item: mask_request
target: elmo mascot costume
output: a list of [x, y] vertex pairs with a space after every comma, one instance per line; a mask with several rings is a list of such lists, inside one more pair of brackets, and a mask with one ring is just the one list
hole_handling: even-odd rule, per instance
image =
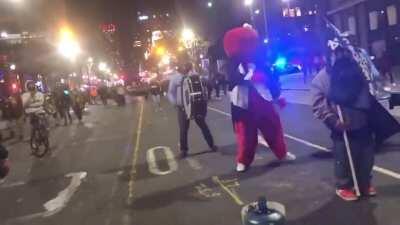
[[286, 105], [285, 100], [279, 97], [280, 93], [279, 81], [270, 74], [267, 74], [264, 63], [257, 60], [256, 54], [259, 47], [259, 38], [257, 32], [250, 26], [245, 26], [232, 29], [225, 34], [224, 41], [224, 49], [229, 58], [229, 85], [231, 101], [232, 118], [238, 146], [237, 153], [237, 171], [242, 172], [246, 170], [254, 160], [255, 152], [258, 142], [258, 130], [260, 132], [278, 159], [283, 160], [295, 160], [295, 156], [287, 151], [280, 118], [274, 107], [275, 102], [282, 108]]

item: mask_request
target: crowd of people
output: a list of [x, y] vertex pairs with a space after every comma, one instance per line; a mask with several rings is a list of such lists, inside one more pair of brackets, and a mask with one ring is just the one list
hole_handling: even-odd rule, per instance
[[[370, 197], [375, 196], [377, 192], [372, 183], [372, 170], [374, 163], [375, 148], [389, 137], [400, 131], [400, 125], [377, 101], [369, 91], [368, 82], [364, 76], [363, 65], [357, 62], [350, 50], [343, 46], [328, 50], [329, 60], [320, 70], [311, 84], [312, 106], [315, 117], [321, 120], [331, 132], [331, 136], [334, 146], [333, 151], [336, 182], [336, 194], [345, 201], [357, 201], [361, 196]], [[229, 86], [232, 121], [237, 144], [236, 172], [246, 172], [254, 160], [259, 131], [272, 151], [279, 160], [292, 161], [296, 160], [296, 156], [288, 151], [279, 114], [277, 113], [275, 105], [282, 109], [286, 107], [286, 100], [280, 96], [280, 88], [279, 81], [256, 58], [258, 36], [257, 32], [248, 27], [238, 27], [226, 33], [224, 40], [224, 47], [229, 59], [228, 79], [218, 76], [207, 85], [208, 93], [211, 94], [211, 84], [218, 86], [216, 96], [219, 96], [219, 87]], [[182, 81], [196, 75], [196, 71], [192, 71], [192, 62], [180, 62], [175, 73], [171, 78], [168, 94], [169, 101], [176, 107], [178, 116], [181, 158], [187, 158], [189, 150], [188, 134], [190, 119], [194, 120], [201, 130], [204, 137], [212, 152], [217, 151], [216, 141], [213, 137], [205, 119], [207, 112], [207, 101], [200, 103], [201, 108], [198, 114], [188, 116], [184, 101]]]
[[[48, 92], [40, 92], [34, 81], [26, 81], [26, 91], [23, 93], [15, 93], [6, 98], [1, 99], [0, 105], [0, 109], [3, 127], [2, 130], [8, 130], [9, 135], [6, 135], [3, 131], [0, 135], [1, 139], [11, 139], [16, 138], [19, 140], [24, 140], [24, 127], [28, 119], [28, 114], [35, 112], [45, 113], [50, 118], [54, 119], [56, 126], [72, 124], [74, 116], [81, 124], [82, 122], [85, 106], [88, 104], [94, 105], [99, 104], [100, 100], [102, 104], [107, 105], [109, 98], [114, 99], [117, 104], [121, 106], [125, 104], [125, 87], [121, 85], [113, 87], [108, 87], [104, 85], [97, 87], [91, 87], [86, 90], [82, 90], [77, 88], [70, 88], [67, 84], [58, 83]], [[71, 116], [71, 110], [75, 114]]]
[[[207, 110], [207, 103], [211, 98], [213, 89], [218, 100], [222, 90], [225, 95], [230, 94], [232, 122], [237, 144], [236, 172], [245, 172], [250, 169], [254, 159], [260, 133], [278, 160], [295, 161], [297, 156], [288, 151], [284, 136], [282, 123], [277, 108], [283, 109], [286, 105], [285, 99], [281, 97], [281, 91], [278, 78], [257, 58], [257, 51], [259, 38], [257, 32], [250, 27], [239, 27], [227, 32], [224, 38], [224, 48], [228, 57], [227, 74], [217, 73], [210, 79], [203, 80], [193, 67], [193, 63], [186, 59], [176, 62], [176, 69], [170, 77], [167, 95], [170, 102], [176, 109], [178, 119], [180, 156], [186, 158], [189, 152], [188, 134], [191, 119], [197, 124], [212, 152], [218, 152], [218, 147], [210, 129], [206, 122]], [[323, 122], [331, 132], [336, 182], [336, 194], [345, 201], [353, 201], [359, 199], [359, 194], [369, 197], [377, 195], [376, 190], [372, 184], [372, 170], [374, 162], [374, 147], [400, 130], [400, 125], [376, 100], [371, 94], [361, 66], [354, 58], [350, 50], [339, 44], [327, 54], [329, 59], [311, 83], [312, 107], [314, 116]], [[102, 104], [107, 105], [110, 97], [120, 106], [125, 105], [126, 88], [121, 85], [110, 88], [106, 86], [91, 87], [86, 91], [71, 88], [61, 84], [55, 87], [52, 92], [46, 95], [38, 91], [33, 81], [27, 84], [27, 92], [21, 95], [17, 94], [11, 96], [2, 103], [3, 117], [15, 124], [15, 134], [19, 139], [23, 140], [23, 127], [28, 113], [47, 113], [59, 123], [63, 120], [65, 126], [72, 123], [71, 108], [81, 123], [85, 103], [96, 104], [99, 98]], [[164, 94], [163, 82], [157, 78], [150, 81], [147, 95], [151, 95], [156, 110], [161, 109], [161, 98]], [[198, 93], [199, 89], [184, 96], [185, 91], [189, 92], [194, 90], [184, 90], [185, 79], [191, 79], [196, 76], [204, 82], [206, 94]], [[7, 169], [7, 151], [0, 146], [0, 178]], [[197, 101], [192, 103], [189, 114], [185, 99], [196, 95]]]

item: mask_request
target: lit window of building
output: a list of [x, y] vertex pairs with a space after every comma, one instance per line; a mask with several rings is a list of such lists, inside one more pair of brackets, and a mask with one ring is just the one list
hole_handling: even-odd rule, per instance
[[387, 9], [388, 24], [391, 26], [396, 25], [398, 23], [397, 18], [397, 9], [395, 5], [390, 5], [392, 6], [388, 6]]
[[283, 12], [283, 17], [289, 17], [289, 9], [287, 8], [283, 8], [282, 14]]
[[301, 7], [297, 7], [295, 8], [296, 14], [297, 17], [301, 17], [302, 16], [302, 12], [300, 8]]
[[377, 11], [373, 11], [369, 13], [369, 20], [370, 26], [370, 30], [377, 30], [378, 28], [378, 13]]
[[289, 17], [295, 17], [296, 15], [295, 9], [294, 8], [290, 8], [289, 11]]
[[357, 29], [356, 24], [356, 20], [354, 16], [352, 16], [348, 18], [349, 33], [353, 35], [355, 35], [357, 31], [356, 31]]

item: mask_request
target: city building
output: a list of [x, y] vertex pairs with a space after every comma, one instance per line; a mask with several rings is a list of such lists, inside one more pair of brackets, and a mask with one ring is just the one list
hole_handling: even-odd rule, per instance
[[[400, 50], [400, 1], [396, 0], [329, 0], [326, 13], [328, 17], [340, 30], [349, 32], [357, 37], [359, 44], [364, 48], [371, 52], [370, 53], [379, 58], [386, 52], [387, 52], [393, 55], [399, 54]], [[396, 62], [400, 63], [398, 58]]]

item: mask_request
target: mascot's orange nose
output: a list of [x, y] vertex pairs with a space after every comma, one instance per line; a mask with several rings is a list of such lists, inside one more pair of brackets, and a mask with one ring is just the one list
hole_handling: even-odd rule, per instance
[[226, 33], [224, 37], [224, 49], [227, 55], [231, 58], [235, 57], [240, 59], [247, 58], [254, 55], [256, 51], [258, 45], [259, 37], [257, 31], [249, 27], [239, 27], [231, 30]]

